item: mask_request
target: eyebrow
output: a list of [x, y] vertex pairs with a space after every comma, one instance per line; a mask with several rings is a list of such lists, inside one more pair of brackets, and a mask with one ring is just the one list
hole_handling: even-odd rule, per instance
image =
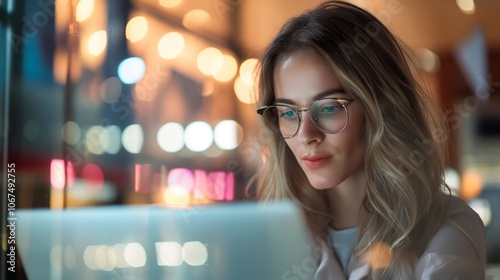
[[[321, 99], [336, 93], [345, 93], [345, 90], [342, 88], [332, 88], [334, 89], [329, 89], [318, 93], [314, 96], [314, 100], [316, 100]], [[274, 103], [282, 103], [295, 105], [297, 103], [296, 102], [290, 99], [284, 98], [277, 98]]]

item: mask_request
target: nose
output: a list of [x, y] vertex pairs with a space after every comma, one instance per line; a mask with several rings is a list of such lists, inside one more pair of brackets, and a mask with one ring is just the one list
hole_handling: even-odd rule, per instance
[[322, 131], [317, 128], [311, 120], [309, 114], [310, 112], [307, 110], [305, 110], [301, 112], [301, 123], [298, 131], [296, 137], [298, 137], [299, 141], [305, 144], [307, 144], [311, 142], [320, 142], [324, 140], [325, 135]]

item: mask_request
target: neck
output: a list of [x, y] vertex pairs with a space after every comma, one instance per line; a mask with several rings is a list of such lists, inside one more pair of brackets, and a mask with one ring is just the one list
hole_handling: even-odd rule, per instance
[[332, 188], [327, 190], [327, 194], [331, 207], [331, 213], [333, 218], [330, 224], [331, 227], [337, 230], [348, 229], [359, 225], [359, 218], [363, 208], [362, 204], [366, 194], [366, 181], [364, 176], [351, 176], [340, 184]]

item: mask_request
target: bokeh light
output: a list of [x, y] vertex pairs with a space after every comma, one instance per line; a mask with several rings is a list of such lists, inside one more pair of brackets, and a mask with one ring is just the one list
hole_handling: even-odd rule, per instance
[[243, 130], [241, 126], [237, 122], [233, 120], [223, 120], [216, 125], [214, 129], [214, 141], [218, 147], [224, 150], [232, 150], [236, 148], [241, 143], [243, 136]]
[[241, 78], [242, 77], [238, 77], [235, 79], [234, 86], [234, 90], [237, 97], [240, 102], [247, 104], [253, 104], [257, 101], [256, 92], [254, 87], [255, 86], [246, 84]]
[[249, 85], [253, 85], [254, 83], [255, 72], [259, 61], [255, 58], [250, 58], [246, 60], [240, 65], [239, 71], [239, 75], [241, 79], [245, 84]]
[[146, 18], [142, 16], [137, 16], [129, 20], [126, 26], [126, 37], [130, 42], [134, 43], [144, 38], [147, 33], [148, 29], [148, 22]]
[[109, 246], [105, 245], [101, 245], [96, 248], [93, 258], [94, 256], [94, 261], [98, 268], [99, 269], [107, 271], [110, 271], [114, 269], [114, 265], [109, 260]]
[[478, 196], [481, 192], [483, 187], [483, 178], [480, 171], [476, 169], [472, 168], [465, 169], [462, 174], [462, 177], [460, 190], [460, 194], [465, 200], [469, 200], [474, 198]]
[[111, 125], [103, 128], [103, 132], [102, 147], [103, 151], [109, 154], [117, 154], [119, 151], [121, 147], [121, 128], [115, 125]]
[[103, 141], [103, 127], [101, 126], [92, 126], [86, 133], [85, 142], [85, 146], [87, 150], [91, 153], [98, 155], [102, 154], [104, 152], [103, 149], [102, 145]]
[[192, 266], [200, 266], [205, 264], [208, 258], [208, 254], [207, 249], [205, 245], [198, 241], [194, 241], [190, 242], [185, 242], [182, 248], [182, 254], [184, 261], [188, 264]]
[[67, 144], [71, 145], [75, 145], [80, 141], [81, 137], [81, 130], [78, 124], [72, 121], [68, 121], [62, 128], [61, 131], [61, 136], [64, 142], [65, 141]]
[[160, 266], [180, 266], [183, 262], [182, 251], [182, 247], [179, 243], [175, 242], [156, 242], [155, 245], [157, 260], [157, 264]]
[[183, 20], [183, 25], [188, 29], [192, 30], [207, 29], [210, 27], [211, 23], [211, 18], [209, 13], [203, 10], [199, 9], [195, 9], [188, 12], [184, 15]]
[[184, 138], [184, 142], [187, 148], [192, 151], [196, 152], [200, 152], [204, 151], [213, 144], [213, 132], [211, 126], [207, 123], [202, 121], [198, 121], [189, 124], [185, 129]]
[[184, 196], [189, 195], [194, 185], [194, 177], [192, 173], [189, 169], [183, 168], [177, 168], [171, 170], [168, 175], [167, 184], [169, 188], [172, 188], [172, 192], [177, 196]]
[[388, 267], [392, 261], [392, 256], [393, 256], [391, 248], [387, 243], [380, 242], [373, 244], [364, 256], [365, 260], [369, 263], [371, 268], [378, 269], [383, 269]]
[[207, 75], [211, 75], [212, 62], [220, 60], [222, 61], [222, 53], [219, 49], [212, 47], [210, 47], [203, 50], [198, 54], [197, 59], [197, 66], [200, 71], [204, 74]]
[[95, 257], [97, 249], [97, 246], [94, 246], [90, 245], [92, 246], [87, 246], [84, 251], [83, 259], [85, 264], [89, 269], [94, 270], [98, 270], [99, 268], [96, 262], [96, 258]]
[[116, 243], [118, 244], [113, 245], [112, 249], [114, 254], [116, 257], [116, 267], [119, 268], [124, 268], [129, 266], [125, 260], [125, 252], [126, 244], [120, 243]]
[[63, 263], [63, 249], [61, 245], [57, 245], [53, 247], [50, 252], [50, 257], [49, 255], [51, 266], [56, 270], [62, 270], [61, 264]]
[[124, 256], [126, 263], [132, 267], [141, 267], [145, 265], [147, 260], [146, 253], [144, 248], [141, 244], [137, 243], [130, 243], [125, 246], [124, 252]]
[[88, 163], [83, 167], [81, 176], [84, 181], [90, 186], [97, 189], [101, 188], [104, 182], [104, 174], [101, 168], [96, 164], [92, 163]]
[[220, 58], [216, 58], [211, 64], [211, 73], [215, 80], [222, 82], [226, 82], [230, 80], [235, 76], [238, 69], [237, 63], [234, 57], [226, 54], [222, 56], [222, 61]]
[[144, 62], [141, 58], [137, 57], [131, 57], [124, 60], [119, 64], [118, 69], [118, 76], [121, 81], [126, 84], [132, 84], [137, 82], [142, 79], [146, 71], [146, 67]]
[[[54, 189], [63, 190], [66, 183], [66, 175], [67, 174], [68, 179], [67, 183], [68, 187], [72, 186], [74, 182], [74, 169], [73, 165], [71, 161], [66, 162], [61, 159], [52, 159], [50, 166], [50, 179], [51, 185]], [[65, 162], [66, 164], [66, 174], [64, 170]]]
[[465, 14], [469, 15], [474, 14], [475, 10], [475, 4], [473, 0], [456, 0], [456, 2], [461, 11]]
[[431, 73], [434, 73], [438, 71], [440, 66], [440, 59], [438, 55], [430, 50], [426, 48], [419, 48], [416, 53], [418, 58], [419, 67], [424, 70]]
[[159, 130], [157, 136], [157, 141], [159, 145], [164, 151], [172, 153], [176, 152], [182, 149], [184, 145], [184, 140], [183, 136], [184, 132], [184, 128], [180, 124], [171, 122], [172, 123], [167, 123], [162, 126]]
[[94, 32], [89, 38], [87, 47], [90, 54], [94, 56], [97, 56], [103, 53], [106, 48], [107, 44], [107, 32], [104, 30], [101, 30]]
[[76, 19], [78, 22], [82, 22], [89, 18], [91, 15], [94, 9], [94, 0], [80, 0], [77, 5], [76, 10]]
[[167, 8], [172, 8], [177, 6], [183, 1], [181, 0], [159, 0], [160, 5]]
[[113, 246], [108, 246], [107, 249], [107, 259], [106, 266], [104, 270], [106, 270], [110, 271], [116, 268], [117, 262], [117, 257]]
[[179, 185], [171, 185], [164, 189], [163, 194], [163, 200], [166, 205], [178, 207], [184, 207], [189, 206], [190, 202], [190, 198], [189, 193], [185, 192], [183, 186]]
[[161, 57], [167, 59], [171, 59], [175, 58], [180, 55], [180, 54], [184, 48], [184, 39], [183, 35], [177, 32], [171, 32], [164, 35], [160, 40], [158, 44], [158, 52]]
[[130, 153], [131, 153], [135, 154], [140, 152], [142, 148], [144, 139], [144, 136], [143, 131], [141, 125], [137, 124], [133, 124], [128, 126], [123, 130], [121, 141], [122, 139], [122, 144], [125, 149], [126, 150]]
[[67, 270], [71, 270], [75, 267], [76, 263], [76, 255], [75, 250], [70, 244], [63, 248], [61, 245], [57, 245], [53, 247], [52, 246], [52, 250], [50, 250], [50, 262], [51, 266], [57, 270], [62, 270], [62, 265], [63, 263]]
[[130, 243], [126, 244], [122, 243], [111, 245], [91, 245], [86, 247], [83, 254], [83, 261], [88, 268], [92, 270], [98, 270], [111, 271], [116, 268], [140, 267], [145, 265], [147, 259], [146, 256], [145, 251], [142, 245], [138, 243]]
[[72, 270], [76, 265], [77, 259], [75, 249], [70, 245], [69, 245], [64, 248], [63, 255], [64, 259], [63, 260], [65, 266], [67, 270]]

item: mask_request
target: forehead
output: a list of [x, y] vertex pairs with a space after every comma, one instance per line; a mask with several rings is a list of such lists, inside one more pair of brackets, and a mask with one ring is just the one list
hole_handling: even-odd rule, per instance
[[342, 84], [337, 76], [334, 72], [325, 58], [318, 54], [305, 51], [296, 51], [282, 57], [276, 65], [274, 72], [274, 89], [276, 99], [287, 99], [299, 104], [305, 104], [316, 99], [317, 95], [329, 90], [342, 88]]

